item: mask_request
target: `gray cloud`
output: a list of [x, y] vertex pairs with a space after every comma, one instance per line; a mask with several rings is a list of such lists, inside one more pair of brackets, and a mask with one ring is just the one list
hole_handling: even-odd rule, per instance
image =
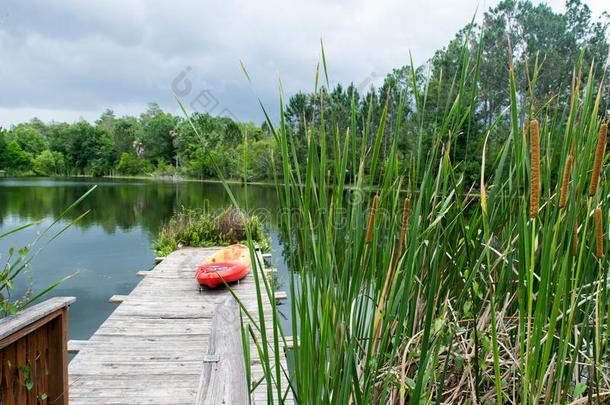
[[[188, 66], [194, 90], [184, 98], [187, 105], [202, 91], [209, 91], [218, 102], [216, 114], [228, 108], [238, 119], [260, 122], [262, 118], [255, 94], [273, 111], [277, 110], [278, 80], [280, 76], [287, 94], [312, 89], [316, 63], [320, 58], [319, 38], [324, 39], [332, 82], [359, 83], [375, 72], [377, 83], [388, 71], [407, 63], [409, 50], [413, 53], [416, 63], [423, 63], [438, 48], [446, 44], [473, 15], [477, 7], [484, 9], [499, 1], [459, 0], [374, 1], [314, 0], [309, 2], [228, 0], [221, 2], [186, 0], [146, 0], [86, 2], [81, 0], [4, 0], [0, 6], [0, 90], [0, 126], [39, 116], [43, 119], [75, 120], [81, 117], [93, 119], [106, 108], [111, 107], [119, 114], [133, 114], [143, 111], [147, 103], [153, 101], [172, 111], [178, 111], [170, 90], [172, 80]], [[240, 59], [244, 62], [253, 81], [252, 85], [248, 84], [240, 67]], [[605, 0], [590, 0], [594, 12], [599, 13]], [[551, 5], [559, 7], [563, 0], [552, 0]]]

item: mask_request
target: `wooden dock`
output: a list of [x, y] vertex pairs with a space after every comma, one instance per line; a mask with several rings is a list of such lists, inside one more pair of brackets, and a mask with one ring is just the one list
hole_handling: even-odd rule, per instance
[[[246, 384], [246, 371], [242, 351], [239, 307], [228, 290], [224, 288], [199, 292], [194, 276], [196, 266], [215, 253], [219, 248], [185, 248], [174, 252], [161, 261], [155, 268], [146, 274], [129, 295], [111, 297], [119, 305], [88, 341], [71, 342], [68, 350], [79, 351], [69, 366], [69, 388], [70, 404], [247, 404], [249, 395], [253, 404], [267, 404], [267, 389], [263, 380], [251, 393]], [[257, 316], [257, 304], [254, 277], [251, 273], [232, 288], [251, 313]], [[251, 341], [250, 348], [252, 378], [253, 384], [261, 381], [262, 371], [255, 344]], [[265, 299], [264, 311], [270, 336], [272, 309], [269, 300]], [[289, 393], [283, 402], [274, 397], [274, 403], [293, 404], [292, 397]], [[282, 354], [281, 363], [286, 371], [286, 359]], [[281, 387], [288, 387], [286, 376]]]

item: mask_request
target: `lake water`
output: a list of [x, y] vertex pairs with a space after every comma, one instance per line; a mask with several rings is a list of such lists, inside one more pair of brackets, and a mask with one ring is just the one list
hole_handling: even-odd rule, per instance
[[[75, 274], [49, 295], [75, 296], [77, 300], [71, 307], [69, 313], [69, 334], [71, 339], [88, 339], [117, 306], [107, 301], [114, 294], [128, 294], [140, 280], [137, 271], [150, 269], [155, 265], [151, 243], [160, 228], [171, 216], [174, 211], [181, 207], [215, 210], [230, 206], [230, 199], [222, 185], [198, 182], [169, 182], [138, 180], [26, 178], [22, 179], [0, 178], [0, 234], [30, 222], [42, 220], [41, 224], [0, 240], [0, 264], [6, 256], [10, 247], [18, 248], [27, 245], [65, 209], [94, 185], [99, 185], [68, 217], [73, 218], [88, 210], [89, 214], [42, 250], [36, 257], [24, 277], [20, 277], [18, 291], [22, 292], [29, 288], [36, 292], [69, 275]], [[280, 280], [287, 278], [287, 271], [282, 255], [282, 248], [274, 218], [279, 209], [275, 187], [261, 186], [239, 186], [231, 187], [240, 205], [267, 217], [272, 241], [273, 258]], [[58, 230], [68, 222], [59, 223]], [[45, 245], [44, 240], [36, 246]]]

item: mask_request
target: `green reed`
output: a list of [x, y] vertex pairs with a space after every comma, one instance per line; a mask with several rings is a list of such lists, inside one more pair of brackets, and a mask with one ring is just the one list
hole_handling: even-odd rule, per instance
[[[265, 376], [268, 401], [283, 399], [289, 390], [300, 404], [537, 403], [605, 402], [610, 397], [608, 266], [607, 254], [609, 185], [605, 173], [605, 126], [601, 109], [603, 85], [595, 85], [594, 72], [584, 75], [579, 60], [572, 80], [570, 101], [564, 108], [558, 99], [536, 101], [534, 90], [540, 69], [536, 61], [527, 94], [518, 94], [513, 66], [507, 67], [507, 86], [511, 101], [504, 114], [485, 129], [480, 184], [468, 185], [451, 150], [473, 119], [481, 51], [472, 54], [466, 42], [462, 53], [463, 67], [453, 79], [448, 100], [427, 92], [434, 77], [423, 82], [412, 68], [409, 86], [399, 98], [397, 118], [388, 127], [389, 101], [385, 103], [379, 122], [372, 122], [370, 112], [362, 125], [355, 125], [356, 110], [352, 102], [352, 123], [345, 129], [323, 113], [316, 122], [307, 123], [307, 159], [298, 159], [295, 141], [285, 125], [282, 99], [278, 126], [269, 121], [280, 154], [276, 170], [278, 194], [285, 214], [282, 219], [293, 269], [289, 279], [291, 322], [290, 330], [282, 330], [277, 313], [269, 326], [262, 315], [263, 290], [258, 290], [258, 314], [244, 310], [243, 337], [247, 365], [250, 358], [249, 341], [254, 338]], [[294, 365], [289, 386], [281, 386], [280, 344], [288, 336], [294, 336]], [[413, 109], [408, 135], [414, 138], [414, 150], [404, 156], [397, 145], [407, 104]], [[500, 122], [508, 123], [509, 132], [494, 158], [487, 156], [488, 141], [497, 133]], [[434, 96], [447, 107], [431, 116], [426, 105]], [[326, 59], [322, 52], [322, 73], [328, 87]], [[316, 76], [316, 86], [321, 104], [326, 103]], [[274, 302], [273, 291], [266, 282], [262, 285]], [[390, 140], [383, 154], [381, 147], [386, 136]], [[254, 276], [264, 277], [255, 262]]]

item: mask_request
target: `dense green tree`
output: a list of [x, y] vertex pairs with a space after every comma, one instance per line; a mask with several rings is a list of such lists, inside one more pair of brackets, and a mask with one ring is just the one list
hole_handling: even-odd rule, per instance
[[91, 136], [86, 137], [83, 145], [83, 149], [86, 154], [87, 159], [87, 163], [85, 167], [85, 172], [96, 176], [100, 176], [108, 174], [112, 171], [116, 161], [115, 147], [114, 140], [111, 135], [104, 130], [100, 130], [99, 128], [94, 128], [90, 130]]
[[[68, 151], [70, 142], [71, 144], [70, 133], [67, 129], [72, 125], [65, 123], [59, 123], [55, 122], [46, 126], [45, 130], [46, 134], [47, 141], [49, 145], [49, 150], [61, 152], [68, 158]], [[66, 162], [71, 164], [71, 161]]]
[[271, 136], [268, 128], [265, 123], [259, 126], [251, 122], [241, 123], [239, 130], [240, 131], [239, 136], [240, 138], [236, 144], [243, 144], [243, 138], [247, 136], [248, 141], [258, 141]]
[[242, 142], [243, 138], [242, 131], [239, 124], [231, 119], [227, 117], [218, 117], [220, 129], [225, 134], [222, 138], [222, 143], [230, 148], [234, 147], [238, 145]]
[[117, 159], [113, 137], [105, 130], [96, 126], [95, 127], [85, 121], [81, 121], [71, 125], [63, 124], [56, 125], [49, 131], [50, 135], [49, 143], [52, 151], [61, 152], [65, 158], [67, 166], [71, 169], [70, 171], [76, 174], [89, 174], [98, 175], [109, 174], [113, 167]]
[[244, 155], [244, 144], [239, 146], [235, 158], [235, 164], [233, 168], [233, 177], [248, 181], [257, 181], [273, 179], [273, 164], [277, 160], [275, 150], [275, 141], [268, 137], [258, 141], [249, 142], [247, 148], [247, 159], [248, 163], [247, 172], [245, 172], [243, 159]]
[[48, 147], [47, 141], [40, 131], [34, 126], [30, 124], [20, 124], [10, 130], [7, 135], [7, 141], [9, 142], [13, 141], [18, 143], [23, 150], [34, 155], [38, 154]]
[[114, 113], [111, 109], [106, 109], [96, 121], [95, 123], [97, 127], [101, 129], [106, 131], [107, 133], [112, 135], [114, 133], [117, 120]]
[[2, 164], [2, 170], [6, 170], [10, 173], [16, 173], [25, 172], [31, 169], [32, 161], [32, 157], [30, 153], [24, 151], [16, 141], [8, 141], [5, 146], [0, 160]]
[[317, 106], [315, 105], [314, 96], [310, 94], [306, 94], [302, 92], [298, 92], [290, 98], [286, 106], [285, 111], [286, 121], [292, 128], [294, 134], [300, 137], [305, 137], [305, 122], [312, 122], [312, 121], [317, 110]]
[[65, 164], [63, 155], [59, 152], [52, 151], [48, 150], [44, 150], [38, 155], [33, 159], [33, 169], [36, 174], [44, 176], [64, 174], [65, 172]]
[[139, 128], [139, 123], [136, 117], [122, 117], [115, 121], [113, 133], [117, 159], [118, 160], [122, 153], [128, 152], [132, 153], [135, 152], [134, 145]]
[[140, 118], [141, 126], [138, 132], [137, 137], [140, 142], [145, 157], [156, 164], [160, 161], [175, 162], [174, 132], [178, 119], [174, 116], [168, 113], [163, 112], [157, 104], [150, 104], [147, 110]]
[[570, 91], [569, 86], [574, 67], [582, 52], [585, 75], [590, 64], [594, 63], [596, 72], [601, 72], [608, 55], [607, 25], [599, 21], [594, 21], [589, 7], [579, 0], [567, 0], [565, 13], [557, 12], [544, 3], [535, 4], [529, 0], [505, 0], [486, 13], [481, 31], [483, 44], [483, 59], [481, 65], [481, 87], [488, 110], [488, 119], [497, 114], [508, 105], [507, 67], [510, 57], [517, 73], [519, 91], [524, 95], [531, 93], [536, 98], [531, 101], [542, 103], [554, 96], [560, 96], [559, 99], [570, 99], [565, 95]]
[[[184, 120], [180, 121], [175, 131], [175, 143], [179, 166], [185, 167], [188, 174], [197, 177], [218, 177], [214, 166], [214, 162], [219, 168], [226, 170], [224, 174], [230, 177], [234, 175], [236, 163], [239, 153], [236, 148], [243, 142], [244, 134], [248, 134], [249, 139], [261, 140], [268, 134], [250, 123], [244, 124], [239, 124], [226, 117], [214, 117], [208, 114], [195, 113], [191, 118], [191, 122]], [[191, 123], [197, 128], [197, 133], [193, 130]]]

